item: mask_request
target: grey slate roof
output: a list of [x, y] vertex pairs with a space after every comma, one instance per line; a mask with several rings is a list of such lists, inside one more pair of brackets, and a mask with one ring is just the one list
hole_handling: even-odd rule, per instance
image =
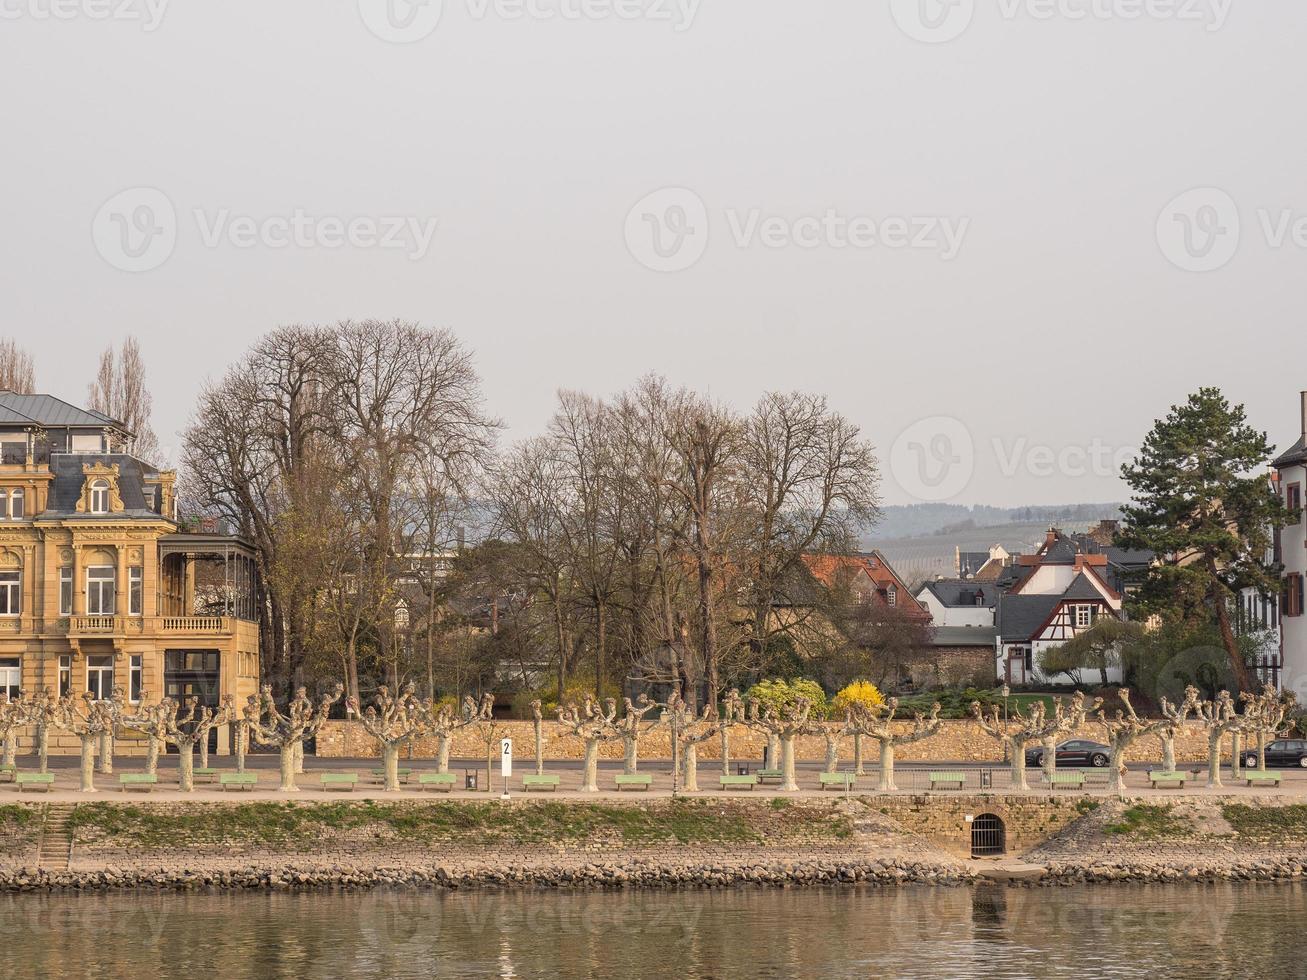
[[1103, 596], [1101, 591], [1091, 580], [1087, 573], [1080, 572], [1063, 593], [1061, 599], [1079, 599], [1102, 600]]
[[123, 424], [100, 413], [80, 408], [48, 394], [20, 394], [7, 390], [0, 390], [0, 425], [25, 426], [35, 424], [46, 427], [83, 427], [102, 428], [108, 424], [122, 429]]
[[1294, 445], [1274, 461], [1272, 465], [1277, 468], [1307, 463], [1307, 437], [1300, 437]]
[[977, 572], [991, 559], [988, 551], [978, 552], [960, 552], [958, 559], [958, 573], [964, 575], [973, 575]]
[[944, 626], [935, 628], [932, 642], [935, 647], [993, 647], [998, 632], [996, 628], [991, 626]]
[[980, 607], [991, 607], [995, 605], [1001, 592], [994, 582], [979, 582], [963, 580], [938, 580], [926, 582], [925, 587], [930, 590], [945, 607], [976, 607], [975, 596], [979, 592], [983, 599]]
[[92, 463], [117, 464], [119, 468], [118, 486], [126, 511], [114, 517], [146, 517], [156, 519], [160, 516], [147, 506], [144, 494], [144, 476], [156, 475], [158, 471], [133, 457], [123, 454], [57, 454], [52, 457], [51, 467], [54, 474], [46, 515], [64, 518], [72, 517], [96, 519], [93, 515], [76, 513], [76, 506], [84, 483], [83, 464]]
[[1063, 595], [1037, 595], [1004, 595], [997, 608], [996, 625], [1003, 642], [1023, 642], [1029, 640], [1063, 600]]

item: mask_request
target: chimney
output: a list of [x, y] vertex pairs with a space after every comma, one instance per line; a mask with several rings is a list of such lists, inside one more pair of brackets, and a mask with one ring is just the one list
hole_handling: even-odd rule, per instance
[[1046, 533], [1045, 547], [1051, 547], [1055, 542], [1057, 534], [1056, 529], [1051, 527]]
[[1305, 442], [1307, 442], [1307, 391], [1302, 391], [1300, 395], [1301, 401], [1301, 422], [1302, 436]]

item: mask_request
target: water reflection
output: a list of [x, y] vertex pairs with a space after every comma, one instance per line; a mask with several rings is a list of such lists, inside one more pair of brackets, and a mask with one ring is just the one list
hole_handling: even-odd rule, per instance
[[301, 894], [159, 894], [13, 895], [0, 897], [6, 932], [0, 976], [27, 978], [209, 976], [229, 980], [398, 977], [921, 977], [1155, 977], [1171, 975], [1297, 977], [1307, 974], [1307, 943], [1297, 927], [1307, 911], [1307, 890], [1300, 884], [1138, 886], [1019, 889], [1005, 887], [791, 890], [579, 892], [402, 891]]

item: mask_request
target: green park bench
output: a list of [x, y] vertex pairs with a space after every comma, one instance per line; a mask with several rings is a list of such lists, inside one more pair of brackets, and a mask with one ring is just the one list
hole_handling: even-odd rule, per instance
[[855, 774], [851, 772], [821, 772], [819, 776], [820, 789], [824, 791], [829, 788], [851, 790], [855, 784], [856, 778]]
[[17, 767], [13, 764], [0, 764], [0, 777], [7, 776], [9, 781], [14, 781], [14, 778], [17, 772]]
[[746, 789], [751, 790], [759, 783], [759, 775], [755, 774], [747, 775], [730, 775], [724, 774], [719, 777], [720, 786], [723, 790], [736, 789]]
[[1062, 788], [1081, 789], [1085, 786], [1085, 774], [1078, 772], [1064, 772], [1056, 771], [1048, 775], [1050, 787], [1054, 789]]
[[560, 777], [555, 774], [525, 774], [523, 778], [523, 788], [524, 792], [537, 791], [557, 791], [560, 784]]
[[783, 781], [783, 772], [779, 769], [760, 769], [756, 774], [758, 783], [767, 783], [773, 781], [778, 783]]
[[1155, 788], [1166, 787], [1172, 787], [1183, 788], [1186, 781], [1191, 778], [1189, 773], [1181, 771], [1150, 771], [1148, 774], [1150, 785]]
[[20, 794], [25, 787], [37, 789], [48, 792], [54, 782], [54, 774], [49, 772], [35, 772], [31, 773], [17, 772], [15, 778]]
[[928, 773], [929, 785], [929, 790], [944, 788], [962, 790], [966, 779], [965, 773], [952, 771], [938, 771]]
[[253, 791], [258, 781], [258, 775], [253, 772], [224, 772], [219, 775], [219, 785], [224, 792], [230, 789]]
[[634, 774], [616, 774], [614, 778], [616, 787], [619, 792], [625, 789], [639, 789], [647, 791], [652, 784], [652, 775], [645, 773], [636, 773]]
[[322, 787], [325, 792], [334, 789], [352, 792], [359, 781], [357, 773], [322, 773], [321, 778]]
[[1246, 785], [1250, 787], [1256, 784], [1271, 784], [1278, 787], [1281, 783], [1281, 774], [1277, 772], [1265, 771], [1253, 769], [1248, 769], [1241, 774], [1246, 781]]
[[220, 774], [218, 769], [213, 767], [197, 767], [193, 769], [193, 778], [195, 782], [216, 783]]
[[133, 772], [119, 774], [120, 790], [125, 793], [130, 789], [135, 789], [149, 793], [158, 782], [157, 774], [144, 772], [139, 773]]
[[[385, 772], [384, 768], [375, 768], [370, 770], [370, 775], [373, 783], [384, 783], [385, 777]], [[413, 772], [411, 768], [401, 767], [397, 769], [398, 780], [402, 783], [407, 783]]]
[[437, 790], [445, 792], [451, 792], [456, 784], [456, 774], [447, 772], [423, 772], [418, 775], [418, 785], [421, 790]]

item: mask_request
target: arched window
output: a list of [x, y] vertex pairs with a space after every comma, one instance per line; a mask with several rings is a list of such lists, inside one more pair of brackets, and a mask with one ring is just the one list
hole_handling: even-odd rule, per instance
[[0, 488], [0, 519], [5, 519], [8, 515], [8, 491]]
[[109, 484], [103, 480], [97, 480], [92, 483], [90, 493], [90, 512], [97, 514], [107, 514], [109, 509]]
[[25, 515], [25, 494], [23, 489], [19, 488], [15, 488], [11, 493], [11, 497], [10, 516], [16, 520], [23, 519]]

